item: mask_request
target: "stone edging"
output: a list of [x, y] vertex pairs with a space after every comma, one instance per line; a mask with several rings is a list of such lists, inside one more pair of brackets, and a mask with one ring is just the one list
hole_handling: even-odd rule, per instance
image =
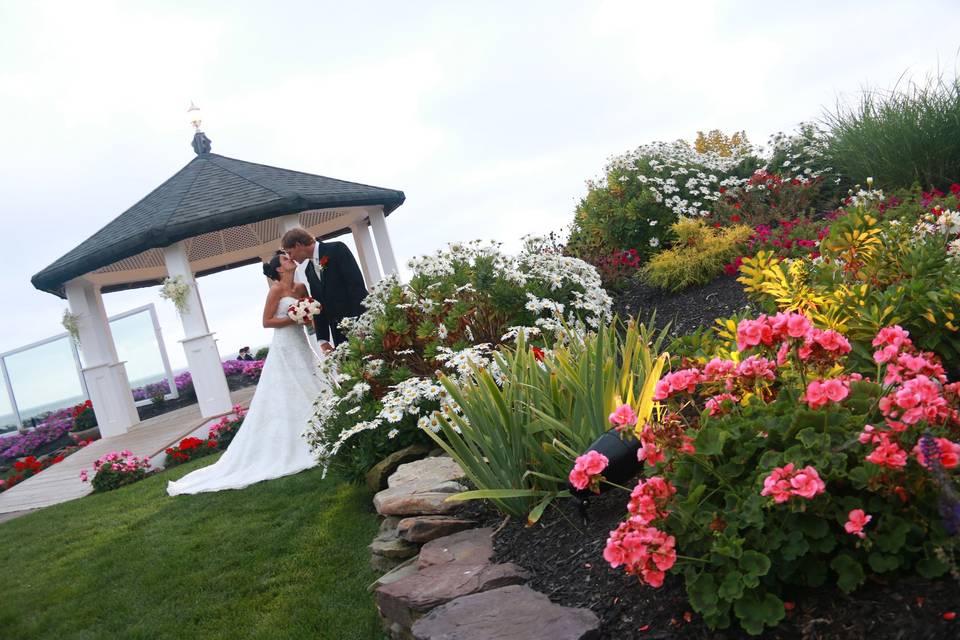
[[[599, 619], [590, 609], [562, 607], [525, 585], [528, 573], [518, 565], [493, 563], [493, 531], [488, 528], [475, 528], [478, 523], [449, 515], [458, 505], [444, 501], [452, 494], [463, 490], [463, 472], [450, 457], [437, 456], [395, 465], [387, 464], [367, 483], [382, 489], [374, 496], [374, 506], [383, 518], [379, 534], [371, 545], [371, 564], [376, 570], [390, 570], [370, 586], [387, 631], [393, 640], [512, 640], [594, 640], [599, 637]], [[410, 453], [399, 452], [395, 460], [409, 459]]]

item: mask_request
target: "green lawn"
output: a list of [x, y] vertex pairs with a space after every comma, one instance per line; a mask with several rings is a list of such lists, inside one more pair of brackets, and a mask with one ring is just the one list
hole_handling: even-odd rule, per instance
[[22, 640], [37, 638], [209, 639], [282, 638], [358, 639], [371, 640], [383, 637], [371, 597], [364, 588], [377, 577], [369, 568], [368, 544], [378, 528], [367, 491], [334, 479], [321, 480], [319, 469], [260, 484], [244, 490], [170, 498], [165, 493], [166, 482], [217, 459], [213, 455], [118, 490], [48, 508], [0, 525], [0, 565], [4, 577], [0, 597], [0, 637]]

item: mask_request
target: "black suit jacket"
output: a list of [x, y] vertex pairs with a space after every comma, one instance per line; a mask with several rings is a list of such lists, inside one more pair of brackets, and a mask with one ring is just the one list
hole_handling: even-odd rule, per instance
[[311, 296], [323, 304], [323, 311], [313, 318], [317, 340], [330, 340], [332, 334], [335, 343], [343, 342], [344, 337], [337, 328], [340, 321], [347, 317], [358, 317], [363, 311], [362, 303], [367, 294], [361, 270], [349, 248], [342, 242], [323, 242], [318, 238], [319, 251], [318, 256], [321, 261], [327, 257], [326, 265], [319, 274], [315, 272], [312, 261], [307, 265], [306, 272]]

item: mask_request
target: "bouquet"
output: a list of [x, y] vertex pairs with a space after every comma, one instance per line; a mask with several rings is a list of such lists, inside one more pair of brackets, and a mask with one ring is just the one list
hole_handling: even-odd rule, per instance
[[296, 303], [289, 306], [287, 316], [299, 324], [304, 325], [309, 324], [314, 316], [320, 313], [323, 308], [322, 304], [311, 297], [300, 298]]

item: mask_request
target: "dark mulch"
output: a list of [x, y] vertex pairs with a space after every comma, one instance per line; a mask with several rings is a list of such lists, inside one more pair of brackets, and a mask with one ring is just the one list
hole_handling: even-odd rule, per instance
[[[516, 563], [531, 572], [530, 586], [564, 606], [591, 608], [601, 619], [603, 640], [655, 639], [716, 640], [728, 638], [751, 638], [737, 627], [712, 632], [690, 608], [680, 576], [671, 576], [660, 590], [644, 586], [620, 569], [613, 570], [601, 555], [609, 531], [615, 528], [625, 513], [627, 497], [624, 492], [611, 492], [590, 499], [585, 524], [571, 499], [550, 508], [537, 525], [528, 528], [521, 521], [509, 520], [495, 538], [495, 561]], [[960, 612], [960, 583], [953, 579], [930, 581], [917, 578], [895, 578], [888, 581], [871, 581], [849, 597], [833, 587], [799, 590], [786, 596], [795, 603], [795, 608], [779, 626], [764, 633], [761, 638], [791, 640], [849, 640], [869, 638], [873, 640], [943, 640], [960, 638], [960, 620], [944, 621], [941, 614], [948, 611]], [[502, 518], [489, 506], [472, 502], [463, 513], [494, 529], [502, 524]]]
[[671, 322], [670, 333], [675, 336], [689, 333], [702, 326], [711, 326], [715, 319], [730, 316], [749, 305], [746, 295], [734, 276], [724, 276], [706, 285], [672, 293], [635, 281], [626, 289], [614, 295], [614, 310], [620, 317], [633, 316], [645, 321], [655, 311], [658, 326]]

